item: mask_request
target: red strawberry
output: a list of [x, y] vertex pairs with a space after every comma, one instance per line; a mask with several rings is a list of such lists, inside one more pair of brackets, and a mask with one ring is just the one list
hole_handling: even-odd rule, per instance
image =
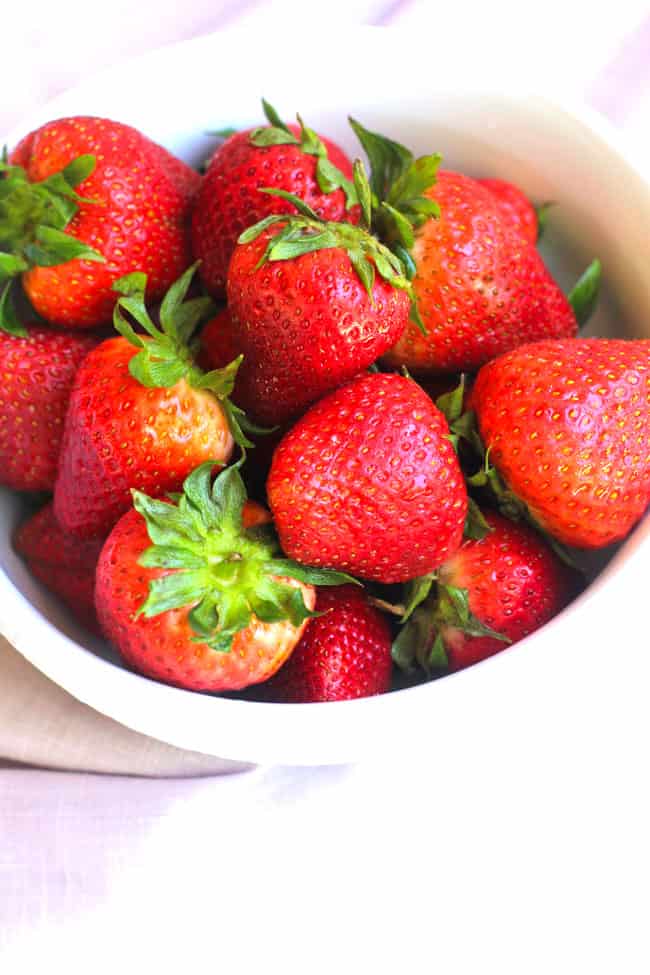
[[386, 241], [409, 267], [419, 311], [426, 335], [412, 321], [386, 358], [388, 365], [405, 366], [416, 374], [473, 371], [492, 358], [529, 340], [575, 336], [577, 324], [572, 308], [545, 267], [536, 249], [504, 217], [502, 204], [489, 189], [467, 176], [437, 169], [441, 157], [431, 156], [416, 160], [407, 149], [352, 123], [372, 162], [371, 184], [374, 192], [372, 227]]
[[450, 441], [447, 421], [423, 390], [412, 380], [396, 375], [371, 374], [360, 377], [327, 396], [310, 409], [286, 435], [275, 452], [266, 490], [283, 548], [290, 557], [309, 564], [338, 568], [369, 579], [387, 583], [402, 581], [426, 574], [446, 560], [460, 544], [467, 510], [467, 494], [457, 458]]
[[288, 660], [263, 689], [265, 698], [286, 702], [316, 702], [344, 700], [380, 694], [390, 690], [392, 669], [391, 646], [391, 629], [385, 617], [370, 604], [364, 591], [351, 584], [317, 592], [316, 611], [325, 614], [313, 620]]
[[[207, 371], [221, 369], [243, 354], [240, 340], [229, 308], [225, 307], [218, 312], [204, 327], [200, 336], [200, 345], [197, 359], [200, 366]], [[250, 410], [247, 379], [248, 371], [244, 360], [238, 369], [231, 398], [246, 411]]]
[[49, 589], [60, 597], [84, 626], [95, 632], [99, 632], [94, 603], [95, 568], [104, 542], [104, 538], [90, 538], [83, 541], [64, 532], [54, 517], [53, 506], [51, 502], [21, 524], [14, 538], [15, 549], [25, 560], [31, 572]]
[[426, 336], [411, 324], [386, 359], [393, 365], [404, 365], [416, 372], [474, 371], [487, 361], [527, 341], [575, 336], [577, 325], [573, 310], [545, 267], [537, 251], [509, 228], [490, 192], [476, 181], [460, 174], [440, 172], [435, 186], [430, 193], [442, 209], [440, 219], [429, 219], [418, 231], [412, 252], [417, 271], [413, 284], [417, 297], [419, 311], [427, 331]]
[[491, 511], [484, 511], [483, 516], [490, 530], [482, 539], [468, 539], [440, 568], [421, 595], [427, 595], [406, 623], [395, 642], [394, 655], [396, 662], [408, 671], [416, 661], [429, 673], [444, 670], [459, 670], [494, 654], [537, 630], [564, 608], [577, 592], [577, 576], [562, 563], [533, 529], [524, 524], [516, 524]]
[[295, 208], [289, 201], [273, 199], [258, 192], [262, 187], [274, 187], [300, 197], [326, 221], [338, 221], [353, 218], [358, 212], [352, 181], [352, 164], [338, 146], [304, 126], [286, 126], [268, 103], [262, 102], [270, 125], [232, 134], [219, 148], [210, 161], [194, 210], [192, 225], [192, 240], [195, 257], [201, 260], [200, 275], [208, 291], [216, 297], [224, 296], [229, 263], [239, 235], [247, 228], [273, 213], [295, 213]]
[[[191, 262], [189, 235], [189, 209], [202, 177], [132, 127], [101, 118], [73, 117], [50, 122], [28, 135], [15, 149], [5, 170], [5, 200], [10, 217], [1, 245], [11, 266], [2, 270], [21, 275], [27, 295], [37, 311], [53, 324], [84, 328], [109, 323], [115, 299], [111, 287], [118, 278], [137, 270], [148, 274], [148, 300], [156, 301]], [[5, 318], [12, 324], [11, 312], [5, 308]]]
[[528, 344], [485, 365], [478, 374], [470, 400], [489, 459], [505, 483], [500, 491], [504, 502], [511, 505], [514, 494], [541, 527], [565, 545], [594, 549], [622, 539], [642, 516], [650, 499], [650, 340], [576, 339]]
[[[138, 488], [158, 497], [179, 489], [186, 476], [204, 460], [225, 465], [233, 449], [233, 434], [241, 443], [246, 443], [237, 422], [236, 409], [228, 400], [237, 363], [226, 369], [205, 375], [194, 363], [188, 341], [200, 318], [211, 310], [210, 299], [200, 298], [182, 302], [194, 269], [190, 268], [170, 290], [160, 309], [161, 331], [155, 327], [147, 314], [143, 299], [145, 282], [144, 275], [130, 275], [119, 283], [123, 292], [115, 311], [115, 326], [125, 336], [103, 341], [85, 360], [76, 377], [66, 420], [54, 501], [57, 516], [65, 530], [82, 535], [106, 534], [131, 505], [131, 489]], [[122, 308], [132, 314], [149, 335], [136, 335], [122, 314]]]
[[80, 363], [99, 340], [88, 335], [62, 332], [45, 326], [32, 325], [24, 336], [10, 335], [0, 329], [0, 373], [2, 377], [2, 389], [0, 393], [0, 482], [16, 490], [33, 491], [51, 491], [54, 486], [66, 411], [75, 375]]
[[296, 645], [313, 613], [316, 595], [310, 580], [323, 584], [337, 584], [342, 576], [302, 567], [280, 556], [273, 536], [264, 533], [269, 514], [247, 503], [241, 476], [235, 467], [226, 468], [211, 485], [212, 463], [202, 465], [188, 477], [178, 504], [156, 500], [134, 491], [134, 509], [123, 516], [112, 531], [102, 551], [97, 569], [96, 607], [103, 630], [129, 664], [146, 675], [184, 688], [199, 690], [235, 690], [263, 681], [278, 669]]
[[514, 231], [520, 233], [530, 244], [535, 245], [538, 237], [538, 220], [535, 208], [523, 192], [513, 183], [501, 179], [485, 178], [477, 181], [483, 186], [487, 188], [492, 194], [504, 220]]
[[207, 371], [222, 368], [231, 362], [240, 355], [242, 351], [232, 321], [232, 317], [229, 309], [225, 307], [206, 323], [200, 334], [200, 350], [198, 356], [199, 365]]
[[[241, 351], [229, 309], [224, 308], [206, 324], [201, 333], [198, 360], [201, 367], [207, 370], [222, 369], [240, 355]], [[250, 436], [255, 445], [255, 449], [249, 453], [243, 474], [249, 494], [264, 500], [266, 482], [270, 468], [273, 454], [285, 431], [282, 427], [256, 435], [251, 429]], [[237, 372], [231, 397], [232, 401], [248, 413], [251, 408], [250, 400], [247, 394], [247, 363], [243, 361]]]
[[364, 229], [343, 223], [323, 223], [297, 200], [303, 216], [269, 218], [243, 234], [233, 256], [228, 277], [228, 300], [244, 361], [242, 384], [246, 405], [254, 419], [265, 424], [282, 424], [300, 414], [306, 407], [368, 367], [397, 340], [408, 322], [411, 290], [398, 259]]

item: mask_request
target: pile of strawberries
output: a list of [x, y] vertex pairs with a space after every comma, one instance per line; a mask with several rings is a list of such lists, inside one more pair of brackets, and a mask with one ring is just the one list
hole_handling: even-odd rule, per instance
[[194, 690], [237, 691], [275, 701], [329, 701], [380, 693], [393, 687], [397, 668], [416, 679], [432, 678], [485, 658], [539, 628], [562, 609], [583, 584], [567, 550], [602, 548], [626, 537], [650, 501], [650, 341], [577, 338], [596, 301], [601, 269], [596, 260], [565, 298], [535, 247], [544, 217], [513, 184], [445, 171], [437, 154], [416, 158], [407, 148], [350, 120], [370, 166], [354, 161], [303, 122], [288, 126], [265, 101], [266, 125], [224, 135], [203, 176], [128, 125], [86, 116], [54, 120], [26, 136], [0, 167], [0, 483], [30, 495], [39, 509], [16, 530], [15, 545], [37, 578], [62, 598], [85, 627], [103, 632], [129, 665], [146, 676]]

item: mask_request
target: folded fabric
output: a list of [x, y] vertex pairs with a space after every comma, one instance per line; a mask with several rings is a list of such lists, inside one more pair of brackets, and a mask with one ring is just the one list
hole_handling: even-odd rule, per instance
[[252, 770], [255, 766], [220, 759], [196, 752], [183, 750], [135, 732], [78, 701], [42, 674], [21, 656], [7, 641], [0, 637], [0, 685], [4, 690], [0, 697], [0, 765], [5, 761], [55, 769], [159, 777], [184, 777], [217, 775]]

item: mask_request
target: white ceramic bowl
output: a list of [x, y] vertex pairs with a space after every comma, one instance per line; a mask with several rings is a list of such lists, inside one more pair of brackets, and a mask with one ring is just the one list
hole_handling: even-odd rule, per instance
[[[216, 35], [164, 49], [105, 73], [44, 106], [4, 139], [10, 147], [25, 133], [48, 119], [79, 113], [103, 115], [133, 124], [189, 161], [203, 160], [213, 142], [205, 133], [227, 125], [242, 126], [260, 121], [259, 95], [269, 97], [286, 117], [298, 108], [310, 124], [355, 152], [355, 142], [345, 122], [348, 112], [421, 152], [442, 151], [446, 165], [477, 175], [496, 175], [515, 181], [534, 199], [556, 201], [544, 247], [561, 284], [569, 285], [593, 255], [602, 258], [607, 290], [590, 332], [650, 337], [650, 244], [650, 189], [606, 125], [586, 109], [568, 109], [526, 90], [513, 97], [499, 81], [479, 76], [475, 85], [449, 71], [443, 76], [432, 63], [414, 62], [384, 30], [363, 33], [364, 57], [335, 79], [332, 71], [301, 70], [296, 62], [269, 65], [260, 40], [247, 33]], [[131, 728], [173, 744], [228, 759], [305, 765], [342, 762], [403, 749], [449, 747], [496, 721], [549, 723], [547, 716], [600, 680], [605, 694], [614, 639], [624, 656], [623, 621], [641, 625], [635, 598], [650, 568], [650, 520], [639, 526], [580, 599], [539, 632], [486, 662], [442, 680], [360, 701], [319, 705], [285, 705], [254, 703], [189, 692], [159, 684], [124, 669], [112, 649], [83, 632], [29, 573], [10, 548], [10, 533], [21, 516], [22, 501], [7, 490], [0, 491], [0, 628], [9, 641], [33, 664], [77, 698]], [[395, 82], [401, 70], [409, 75], [408, 92]]]

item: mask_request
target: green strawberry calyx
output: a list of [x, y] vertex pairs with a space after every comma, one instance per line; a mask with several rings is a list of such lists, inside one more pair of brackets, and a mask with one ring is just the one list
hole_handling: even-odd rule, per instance
[[188, 621], [195, 635], [193, 639], [218, 651], [229, 652], [235, 635], [249, 625], [254, 617], [267, 624], [288, 620], [296, 628], [307, 619], [320, 615], [306, 607], [301, 589], [283, 581], [286, 577], [319, 587], [357, 581], [342, 573], [305, 566], [283, 557], [272, 525], [263, 525], [247, 529], [243, 527], [242, 512], [247, 499], [244, 484], [237, 465], [228, 466], [212, 481], [216, 462], [209, 461], [196, 468], [184, 482], [182, 495], [168, 501], [154, 499], [139, 491], [132, 491], [134, 508], [144, 517], [152, 545], [143, 552], [138, 561], [142, 567], [170, 570], [149, 581], [149, 594], [137, 613], [149, 619], [171, 610], [189, 607]]
[[[251, 423], [244, 412], [230, 400], [237, 372], [243, 358], [241, 355], [223, 368], [205, 372], [195, 363], [199, 343], [194, 337], [197, 327], [214, 314], [217, 309], [210, 297], [202, 296], [186, 300], [186, 294], [198, 266], [198, 262], [186, 270], [177, 281], [171, 285], [160, 306], [160, 329], [155, 325], [150, 316], [145, 303], [147, 275], [142, 272], [134, 272], [115, 281], [112, 288], [120, 295], [114, 308], [113, 323], [116, 330], [138, 350], [129, 363], [129, 373], [145, 387], [170, 388], [184, 378], [193, 388], [209, 391], [217, 398], [226, 416], [235, 442], [242, 448], [254, 447], [246, 433], [264, 433], [269, 431]], [[142, 335], [135, 331], [125, 312], [139, 324], [146, 334]]]
[[[437, 407], [444, 415], [448, 423], [450, 431], [449, 438], [462, 464], [463, 459], [462, 440], [467, 439], [475, 452], [483, 456], [484, 449], [474, 423], [468, 424], [467, 420], [470, 415], [464, 411], [464, 402], [466, 387], [466, 375], [461, 373], [458, 385], [448, 392], [438, 396], [435, 402]], [[490, 533], [492, 529], [484, 517], [477, 503], [472, 497], [468, 495], [468, 508], [464, 528], [463, 537], [467, 539], [479, 540]]]
[[31, 268], [56, 266], [75, 259], [100, 262], [104, 262], [104, 256], [64, 230], [82, 205], [97, 205], [97, 201], [85, 198], [78, 194], [75, 188], [93, 172], [96, 161], [94, 155], [81, 155], [58, 172], [39, 182], [31, 182], [23, 166], [8, 164], [6, 150], [0, 162], [0, 329], [12, 334], [23, 336], [27, 333], [17, 314], [12, 294], [15, 281], [20, 275]]
[[401, 620], [402, 626], [392, 646], [393, 661], [403, 671], [411, 673], [420, 668], [430, 677], [445, 671], [449, 668], [444, 638], [449, 631], [460, 631], [471, 637], [491, 637], [508, 644], [510, 639], [487, 626], [470, 611], [469, 596], [468, 590], [443, 582], [435, 573], [409, 582], [405, 588], [404, 609]]
[[579, 327], [585, 326], [594, 312], [599, 298], [602, 276], [602, 266], [599, 260], [595, 258], [580, 277], [568, 295], [568, 300], [575, 314]]
[[414, 289], [405, 272], [404, 264], [398, 256], [376, 238], [369, 230], [366, 222], [370, 217], [368, 184], [361, 163], [355, 163], [355, 182], [358, 186], [362, 217], [360, 225], [325, 221], [300, 198], [279, 189], [265, 188], [260, 191], [292, 202], [298, 211], [297, 215], [285, 214], [268, 216], [243, 232], [238, 239], [239, 244], [249, 244], [271, 227], [278, 226], [277, 232], [272, 235], [258, 264], [258, 268], [269, 262], [292, 260], [310, 252], [339, 248], [346, 252], [356, 273], [373, 304], [373, 288], [377, 274], [391, 286], [406, 292], [411, 300], [411, 318], [424, 330], [417, 308]]
[[371, 229], [403, 261], [409, 278], [414, 278], [416, 267], [410, 252], [415, 242], [415, 231], [429, 220], [440, 217], [440, 208], [437, 202], [424, 194], [436, 183], [437, 173], [442, 157], [436, 153], [416, 158], [411, 151], [399, 143], [367, 129], [354, 119], [348, 119], [367, 156], [370, 166], [371, 214]]
[[306, 126], [299, 113], [297, 117], [301, 135], [296, 136], [281, 118], [273, 106], [262, 98], [263, 111], [270, 125], [254, 129], [249, 136], [249, 140], [254, 146], [262, 148], [277, 145], [291, 145], [299, 147], [301, 151], [317, 158], [315, 174], [317, 183], [322, 193], [331, 193], [338, 189], [343, 191], [346, 201], [346, 207], [348, 211], [358, 203], [357, 192], [353, 181], [349, 179], [329, 160], [326, 147], [322, 140], [314, 130]]

